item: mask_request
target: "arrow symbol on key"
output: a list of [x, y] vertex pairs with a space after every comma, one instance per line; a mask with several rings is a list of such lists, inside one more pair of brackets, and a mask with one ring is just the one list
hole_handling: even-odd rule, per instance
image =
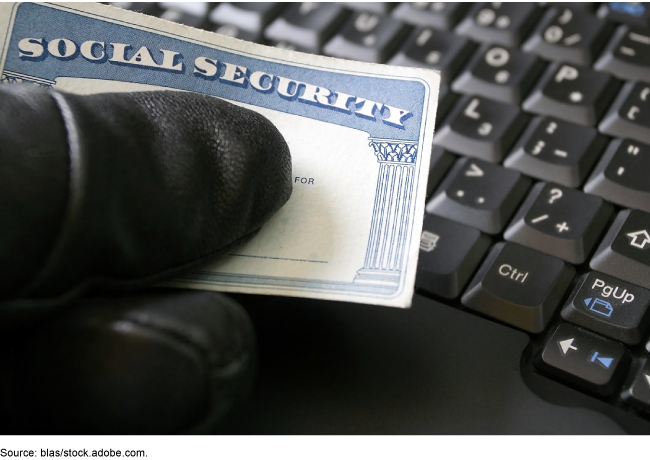
[[483, 170], [482, 170], [476, 165], [477, 164], [471, 163], [469, 168], [465, 173], [466, 176], [473, 177], [482, 177], [484, 174]]
[[573, 344], [574, 338], [572, 338], [561, 341], [558, 342], [563, 354], [565, 355], [567, 354], [569, 350], [577, 350], [577, 347], [573, 346]]

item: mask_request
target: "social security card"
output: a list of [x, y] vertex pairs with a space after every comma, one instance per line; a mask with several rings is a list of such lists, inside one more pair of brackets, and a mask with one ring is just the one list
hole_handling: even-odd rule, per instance
[[284, 136], [292, 152], [293, 196], [252, 241], [213, 263], [165, 285], [233, 292], [295, 296], [403, 307], [409, 306], [413, 293], [439, 87], [439, 73], [430, 70], [394, 67], [323, 57], [254, 44], [137, 13], [97, 4], [17, 4], [0, 4], [0, 66], [2, 83], [25, 82], [78, 94], [126, 91], [157, 90], [191, 91], [218, 97], [258, 112], [270, 119]]

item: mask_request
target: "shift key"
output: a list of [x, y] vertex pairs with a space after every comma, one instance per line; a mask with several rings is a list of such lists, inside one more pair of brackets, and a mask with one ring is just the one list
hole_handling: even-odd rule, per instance
[[492, 250], [470, 284], [461, 301], [467, 307], [524, 330], [534, 333], [543, 331], [561, 300], [575, 274], [573, 266], [559, 259], [513, 243], [498, 243]]

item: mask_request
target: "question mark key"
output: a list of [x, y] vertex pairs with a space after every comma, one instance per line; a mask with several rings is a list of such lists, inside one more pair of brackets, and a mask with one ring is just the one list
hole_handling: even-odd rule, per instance
[[504, 234], [505, 239], [576, 264], [584, 262], [597, 242], [598, 238], [613, 212], [613, 206], [599, 197], [553, 183], [540, 182], [534, 185]]

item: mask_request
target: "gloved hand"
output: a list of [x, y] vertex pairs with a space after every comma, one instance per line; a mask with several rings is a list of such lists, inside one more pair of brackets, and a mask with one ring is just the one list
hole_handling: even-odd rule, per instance
[[77, 96], [26, 85], [0, 85], [0, 328], [0, 404], [4, 412], [0, 426], [4, 433], [147, 433], [204, 432], [216, 429], [226, 413], [245, 396], [252, 380], [254, 365], [254, 337], [249, 318], [238, 304], [224, 295], [203, 291], [140, 290], [145, 287], [210, 261], [255, 236], [265, 221], [287, 201], [291, 193], [291, 164], [288, 146], [276, 128], [261, 115], [213, 97], [168, 91]]

